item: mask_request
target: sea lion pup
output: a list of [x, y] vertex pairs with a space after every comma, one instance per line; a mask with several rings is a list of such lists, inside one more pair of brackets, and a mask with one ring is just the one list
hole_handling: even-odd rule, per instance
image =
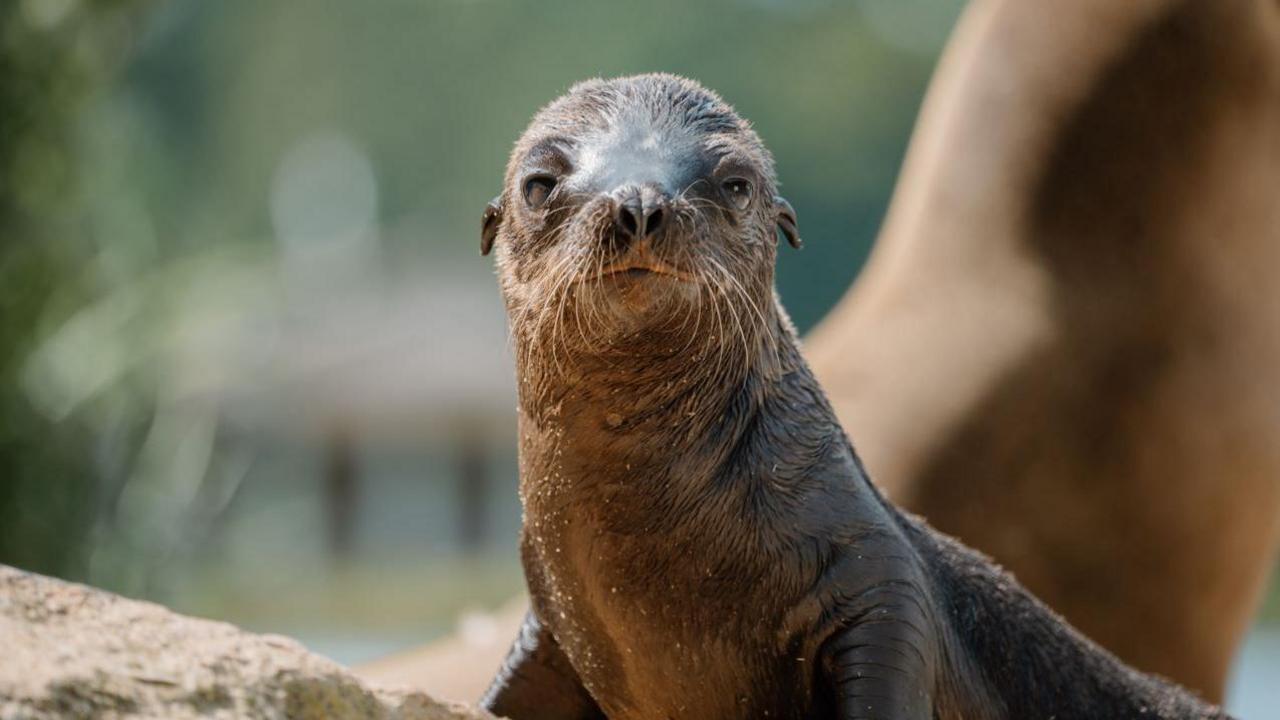
[[799, 351], [794, 330], [772, 291], [777, 229], [797, 243], [795, 213], [776, 193], [772, 159], [754, 132], [725, 102], [694, 83], [666, 74], [581, 83], [537, 114], [513, 151], [502, 195], [485, 211], [482, 251], [494, 248], [518, 362], [521, 492], [525, 515], [521, 549], [533, 609], [483, 705], [509, 718], [877, 718], [1221, 718], [1224, 714], [1173, 685], [1132, 670], [1078, 634], [990, 562], [893, 507], [874, 489]]

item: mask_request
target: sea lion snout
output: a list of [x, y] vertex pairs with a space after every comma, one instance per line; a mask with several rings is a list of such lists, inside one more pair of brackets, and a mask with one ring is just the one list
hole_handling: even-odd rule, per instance
[[645, 184], [627, 184], [609, 193], [609, 200], [612, 205], [613, 229], [623, 240], [639, 240], [654, 236], [665, 226], [669, 210], [670, 196], [655, 184]]

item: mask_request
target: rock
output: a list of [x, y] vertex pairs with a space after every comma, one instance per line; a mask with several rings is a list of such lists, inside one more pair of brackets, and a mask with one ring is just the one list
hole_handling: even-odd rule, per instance
[[336, 663], [307, 651], [298, 642], [279, 636], [250, 634], [228, 624], [181, 616], [155, 604], [131, 600], [88, 587], [0, 566], [0, 720], [91, 718], [104, 720], [216, 718], [251, 718], [303, 720], [491, 720], [491, 714], [437, 701], [422, 693], [367, 684]]

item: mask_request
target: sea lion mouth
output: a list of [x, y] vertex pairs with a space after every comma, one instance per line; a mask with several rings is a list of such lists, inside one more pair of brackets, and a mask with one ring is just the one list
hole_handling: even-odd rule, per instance
[[599, 274], [600, 277], [611, 277], [620, 279], [637, 280], [660, 278], [673, 279], [684, 282], [692, 282], [693, 278], [690, 274], [660, 261], [650, 258], [624, 260], [607, 265]]

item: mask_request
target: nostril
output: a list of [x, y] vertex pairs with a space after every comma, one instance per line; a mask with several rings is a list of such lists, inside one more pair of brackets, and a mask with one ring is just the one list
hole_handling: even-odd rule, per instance
[[664, 211], [660, 208], [656, 208], [650, 213], [646, 222], [646, 234], [655, 234], [660, 228], [664, 220]]
[[638, 231], [638, 225], [637, 218], [630, 208], [623, 206], [619, 206], [617, 215], [619, 226], [629, 235], [635, 236]]
[[668, 209], [666, 197], [647, 189], [639, 189], [628, 187], [610, 194], [610, 198], [613, 204], [613, 224], [618, 235], [633, 239], [647, 238], [654, 235], [664, 227]]

